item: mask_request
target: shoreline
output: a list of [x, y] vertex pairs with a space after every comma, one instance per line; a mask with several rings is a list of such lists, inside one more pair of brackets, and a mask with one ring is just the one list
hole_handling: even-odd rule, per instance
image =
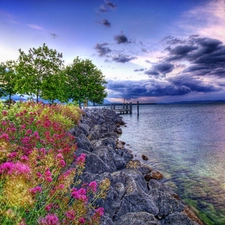
[[85, 183], [94, 180], [100, 181], [107, 177], [111, 183], [106, 199], [101, 199], [96, 202], [97, 205], [105, 208], [105, 215], [102, 219], [101, 224], [109, 225], [147, 224], [167, 225], [168, 224], [192, 225], [203, 224], [197, 217], [190, 208], [183, 204], [178, 195], [159, 181], [163, 175], [136, 159], [134, 160], [131, 150], [127, 149], [124, 142], [119, 140], [119, 136], [122, 132], [121, 126], [125, 124], [121, 116], [114, 111], [106, 109], [84, 109], [85, 114], [82, 117], [80, 125], [75, 127], [70, 131], [76, 138], [78, 148], [75, 153], [77, 155], [83, 153], [87, 154], [86, 161], [86, 168], [81, 178]]

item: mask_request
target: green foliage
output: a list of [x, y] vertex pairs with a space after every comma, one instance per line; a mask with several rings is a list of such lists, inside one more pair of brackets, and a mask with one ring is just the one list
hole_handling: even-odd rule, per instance
[[40, 97], [53, 103], [57, 99], [63, 102], [67, 102], [71, 99], [79, 104], [83, 102], [91, 101], [95, 103], [102, 103], [103, 99], [107, 96], [105, 89], [106, 81], [101, 71], [93, 64], [91, 60], [82, 60], [78, 57], [74, 59], [73, 63], [65, 68], [62, 59], [62, 53], [59, 53], [55, 50], [51, 49], [43, 43], [43, 46], [36, 48], [30, 48], [27, 53], [19, 49], [20, 54], [17, 62], [9, 61], [0, 65], [0, 96], [9, 95], [11, 100], [11, 95], [18, 93], [21, 94], [36, 95], [36, 101], [37, 103]]
[[104, 100], [103, 99], [107, 96], [105, 89], [106, 82], [104, 76], [100, 70], [93, 64], [91, 60], [82, 60], [78, 57], [73, 60], [72, 65], [66, 67], [64, 71], [65, 81], [65, 86], [68, 100], [69, 99], [71, 99], [75, 101], [82, 102], [89, 100], [93, 102], [100, 103]]
[[15, 67], [15, 62], [13, 61], [8, 61], [5, 63], [1, 63], [0, 66], [0, 97], [9, 95], [9, 103], [13, 102], [11, 98], [13, 94], [16, 94], [15, 88], [16, 80], [16, 74], [14, 69]]
[[59, 75], [58, 75], [61, 70], [63, 66], [62, 53], [59, 53], [55, 50], [48, 48], [45, 43], [44, 45], [36, 49], [34, 48], [30, 48], [27, 55], [23, 50], [19, 49], [20, 56], [19, 56], [17, 69], [18, 77], [16, 85], [16, 89], [19, 93], [24, 94], [30, 94], [28, 95], [35, 94], [36, 96], [36, 101], [38, 102], [39, 97], [53, 101], [57, 99], [59, 93], [58, 89], [60, 89], [59, 82]]

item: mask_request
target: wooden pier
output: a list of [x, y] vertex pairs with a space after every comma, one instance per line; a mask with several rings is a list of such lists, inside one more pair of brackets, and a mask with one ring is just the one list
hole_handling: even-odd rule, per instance
[[125, 103], [121, 104], [117, 103], [118, 104], [112, 104], [110, 105], [110, 109], [115, 111], [119, 114], [132, 114], [132, 104], [131, 102], [129, 103]]

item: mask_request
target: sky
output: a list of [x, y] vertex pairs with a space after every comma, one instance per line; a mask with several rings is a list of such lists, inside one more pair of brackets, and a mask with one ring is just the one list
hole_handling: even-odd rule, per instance
[[182, 101], [215, 100], [225, 100], [225, 0], [62, 0], [0, 0], [0, 63], [9, 60], [17, 60], [19, 53], [19, 48], [28, 53], [29, 48], [37, 48], [45, 43], [49, 47], [61, 52], [66, 65], [71, 64], [78, 55], [81, 59], [90, 59], [101, 70], [107, 81], [107, 100], [114, 102], [137, 102], [150, 103]]

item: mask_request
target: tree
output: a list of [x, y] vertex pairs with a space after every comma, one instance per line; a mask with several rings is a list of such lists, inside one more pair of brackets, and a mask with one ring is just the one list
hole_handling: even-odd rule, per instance
[[17, 76], [16, 78], [15, 67], [15, 61], [8, 61], [4, 63], [1, 63], [0, 66], [0, 97], [5, 96], [9, 96], [9, 103], [13, 102], [12, 101], [12, 95], [16, 94], [15, 88], [16, 80]]
[[68, 98], [79, 102], [79, 104], [87, 100], [98, 103], [102, 103], [103, 99], [107, 96], [105, 89], [106, 82], [104, 76], [100, 70], [93, 64], [91, 60], [82, 60], [78, 57], [76, 58], [75, 58], [72, 64], [66, 67], [65, 72], [65, 82], [67, 91], [66, 92]]
[[59, 53], [55, 50], [48, 48], [45, 43], [44, 45], [36, 49], [34, 48], [30, 48], [27, 55], [23, 50], [19, 49], [20, 57], [19, 55], [17, 70], [18, 76], [18, 80], [16, 85], [16, 89], [19, 93], [24, 94], [32, 95], [32, 94], [36, 95], [36, 101], [38, 102], [40, 96], [53, 102], [53, 101], [57, 99], [60, 87], [61, 86], [57, 86], [58, 82], [59, 74], [63, 66], [62, 53]]

